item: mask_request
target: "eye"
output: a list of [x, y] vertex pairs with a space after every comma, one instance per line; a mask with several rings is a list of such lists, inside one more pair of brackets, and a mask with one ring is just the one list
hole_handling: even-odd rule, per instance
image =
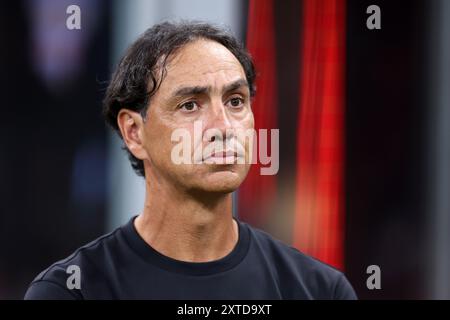
[[232, 108], [237, 109], [242, 107], [244, 103], [244, 99], [239, 97], [234, 97], [230, 99], [227, 104]]
[[195, 102], [193, 101], [189, 101], [182, 104], [181, 104], [179, 108], [185, 112], [190, 113], [188, 112], [193, 112], [197, 110], [198, 110], [198, 104]]

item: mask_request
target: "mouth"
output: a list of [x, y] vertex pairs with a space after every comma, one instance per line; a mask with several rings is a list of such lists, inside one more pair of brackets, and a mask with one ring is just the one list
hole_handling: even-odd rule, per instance
[[211, 153], [202, 159], [204, 163], [213, 164], [234, 164], [238, 159], [243, 157], [243, 155], [233, 150], [227, 150], [225, 151], [215, 151]]

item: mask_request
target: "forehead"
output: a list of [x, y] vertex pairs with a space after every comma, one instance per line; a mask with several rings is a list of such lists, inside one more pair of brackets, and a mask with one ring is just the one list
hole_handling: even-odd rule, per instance
[[181, 48], [168, 62], [166, 68], [166, 74], [160, 89], [164, 87], [176, 87], [182, 85], [218, 85], [234, 81], [245, 77], [245, 73], [242, 66], [235, 56], [224, 46], [214, 41], [209, 40], [199, 39], [188, 44]]

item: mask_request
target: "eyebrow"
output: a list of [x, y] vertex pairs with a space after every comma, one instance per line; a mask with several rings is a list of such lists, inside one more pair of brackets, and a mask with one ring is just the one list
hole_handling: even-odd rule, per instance
[[[191, 95], [195, 95], [204, 94], [210, 92], [212, 88], [209, 86], [194, 86], [190, 87], [182, 87], [176, 90], [172, 96], [175, 97], [183, 97]], [[241, 87], [249, 87], [247, 80], [243, 79], [239, 79], [227, 85], [223, 88], [223, 92], [229, 92], [237, 89]]]

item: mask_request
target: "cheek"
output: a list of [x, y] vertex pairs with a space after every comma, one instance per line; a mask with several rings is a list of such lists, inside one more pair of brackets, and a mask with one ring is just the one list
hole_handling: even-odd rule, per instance
[[150, 160], [153, 162], [158, 162], [170, 154], [172, 144], [171, 139], [171, 134], [173, 130], [171, 126], [160, 120], [160, 118], [154, 117], [149, 117], [146, 123], [145, 132], [145, 146], [149, 154]]
[[253, 113], [250, 109], [246, 115], [239, 121], [239, 127], [242, 129], [253, 129], [254, 127], [254, 117]]
[[[253, 154], [254, 153], [257, 141], [257, 133], [254, 129], [254, 117], [251, 111], [247, 116], [240, 121], [238, 129], [241, 134], [237, 135], [239, 143], [245, 151], [245, 166], [239, 166], [243, 168], [245, 172], [249, 170], [249, 164], [251, 163]], [[250, 133], [254, 134], [253, 137]]]
[[[168, 170], [174, 170], [174, 166], [179, 167], [185, 166], [177, 163], [172, 160], [172, 154], [173, 150], [178, 156], [180, 147], [183, 147], [182, 158], [187, 153], [192, 162], [192, 155], [202, 142], [201, 132], [196, 134], [194, 132], [194, 124], [190, 123], [183, 126], [178, 126], [162, 123], [155, 124], [151, 129], [149, 127], [146, 143], [146, 148], [149, 154], [150, 160], [159, 167], [164, 167]], [[184, 148], [186, 144], [189, 144], [188, 148]]]
[[253, 113], [250, 112], [250, 113], [243, 118], [238, 121], [234, 124], [234, 128], [241, 134], [238, 134], [238, 137], [241, 138], [243, 137], [243, 133], [254, 131], [254, 120]]

